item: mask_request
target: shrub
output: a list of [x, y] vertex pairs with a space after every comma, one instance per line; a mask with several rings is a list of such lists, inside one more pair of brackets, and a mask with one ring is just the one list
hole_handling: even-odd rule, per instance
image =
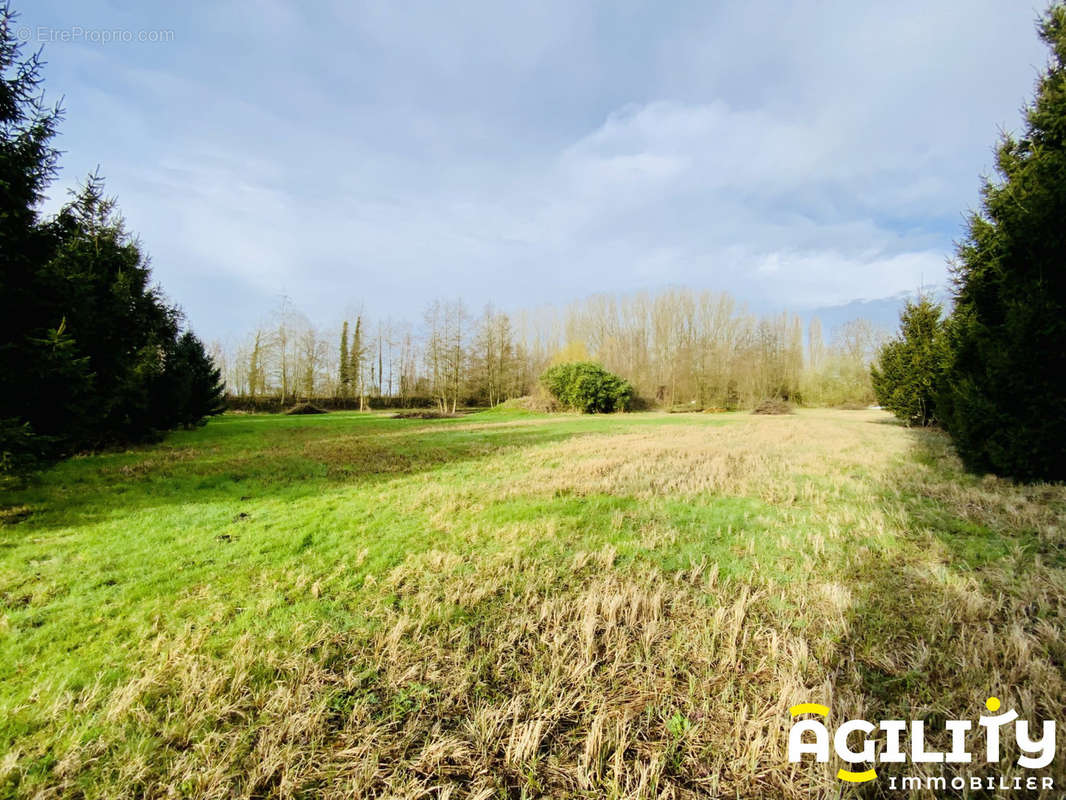
[[632, 402], [633, 389], [627, 381], [609, 372], [598, 364], [590, 362], [572, 362], [553, 366], [541, 376], [542, 384], [561, 406], [587, 413], [604, 413], [627, 410]]

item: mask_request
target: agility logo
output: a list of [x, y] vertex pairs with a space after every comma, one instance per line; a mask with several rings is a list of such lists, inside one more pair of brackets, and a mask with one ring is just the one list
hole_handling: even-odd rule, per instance
[[[925, 722], [921, 720], [883, 720], [876, 724], [860, 719], [847, 720], [837, 726], [831, 738], [827, 723], [830, 711], [827, 706], [816, 703], [802, 703], [789, 708], [793, 721], [788, 740], [788, 761], [800, 763], [805, 755], [813, 755], [816, 762], [824, 763], [830, 760], [830, 739], [836, 755], [850, 766], [871, 765], [864, 769], [840, 769], [836, 776], [844, 782], [861, 783], [877, 779], [876, 763], [934, 763], [965, 764], [974, 762], [974, 755], [968, 748], [967, 736], [974, 727], [972, 720], [948, 719], [943, 728], [951, 735], [951, 749], [946, 751], [927, 750], [925, 740]], [[1043, 721], [1039, 739], [1031, 737], [1029, 721], [1020, 719], [1014, 709], [998, 715], [1001, 704], [997, 697], [989, 697], [984, 705], [992, 716], [980, 716], [976, 724], [983, 734], [974, 733], [971, 738], [983, 738], [986, 763], [1000, 763], [1001, 728], [1013, 723], [1013, 734], [1020, 753], [1016, 764], [1028, 769], [1040, 769], [1052, 763], [1056, 753], [1056, 725], [1054, 721]], [[993, 788], [989, 778], [972, 777], [972, 788]], [[1004, 786], [999, 788], [1036, 788], [1036, 776], [1025, 779], [1026, 786]], [[1051, 777], [1041, 777], [1042, 788], [1054, 788]], [[924, 779], [946, 785], [947, 778]], [[966, 779], [956, 776], [951, 782], [962, 781], [960, 787], [966, 785]], [[857, 734], [862, 734], [861, 742], [856, 742]], [[879, 730], [884, 736], [873, 736]]]

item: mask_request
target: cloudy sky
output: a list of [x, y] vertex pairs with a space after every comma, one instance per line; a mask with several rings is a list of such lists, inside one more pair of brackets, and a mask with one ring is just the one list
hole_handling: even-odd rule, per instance
[[1047, 57], [1033, 26], [1041, 6], [1000, 0], [863, 2], [514, 2], [214, 2], [205, 4], [22, 0], [19, 35], [44, 45], [46, 91], [67, 109], [58, 144], [65, 153], [49, 207], [96, 165], [148, 252], [158, 279], [205, 338], [223, 337], [252, 327], [284, 295], [325, 326], [360, 303], [373, 314], [417, 319], [425, 301], [460, 295], [474, 308], [490, 300], [506, 309], [566, 301], [601, 291], [626, 292], [675, 285], [727, 290], [758, 308], [804, 309], [890, 295], [945, 281], [945, 262], [991, 161], [998, 129], [1018, 130], [1021, 110]]

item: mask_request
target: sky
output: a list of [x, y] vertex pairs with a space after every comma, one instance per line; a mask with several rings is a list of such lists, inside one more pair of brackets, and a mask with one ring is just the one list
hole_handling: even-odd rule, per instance
[[626, 293], [675, 286], [728, 291], [757, 310], [803, 310], [888, 297], [947, 282], [947, 262], [992, 163], [999, 131], [1021, 129], [1021, 111], [1048, 56], [1034, 29], [1041, 6], [1003, 0], [864, 2], [507, 2], [229, 2], [183, 3], [16, 0], [19, 36], [43, 48], [45, 95], [66, 109], [57, 143], [64, 155], [45, 210], [55, 210], [73, 186], [97, 167], [151, 260], [155, 277], [203, 339], [220, 339], [248, 331], [286, 296], [318, 324], [333, 325], [354, 308], [416, 321], [428, 300], [461, 296], [474, 309], [491, 302], [507, 311], [565, 302], [600, 292]]

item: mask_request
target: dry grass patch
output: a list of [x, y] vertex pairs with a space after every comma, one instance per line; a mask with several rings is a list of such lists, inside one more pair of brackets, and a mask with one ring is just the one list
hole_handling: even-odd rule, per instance
[[[303, 647], [286, 655], [241, 638], [223, 658], [210, 652], [201, 633], [153, 643], [135, 678], [106, 694], [91, 689], [50, 709], [51, 724], [70, 731], [63, 739], [81, 742], [59, 754], [54, 796], [166, 796], [176, 788], [195, 797], [331, 797], [500, 796], [518, 787], [534, 796], [703, 797], [727, 788], [744, 794], [792, 792], [819, 783], [818, 775], [791, 775], [781, 770], [779, 741], [787, 693], [813, 690], [809, 638], [788, 633], [762, 592], [717, 584], [713, 572], [636, 579], [613, 572], [610, 553], [593, 553], [570, 574], [546, 574], [535, 565], [501, 555], [464, 573], [453, 556], [436, 552], [393, 571], [384, 581], [403, 600], [399, 611], [382, 604], [371, 611], [376, 632], [360, 637], [323, 628], [307, 634]], [[80, 734], [86, 715], [107, 720], [106, 735], [85, 742]]]

